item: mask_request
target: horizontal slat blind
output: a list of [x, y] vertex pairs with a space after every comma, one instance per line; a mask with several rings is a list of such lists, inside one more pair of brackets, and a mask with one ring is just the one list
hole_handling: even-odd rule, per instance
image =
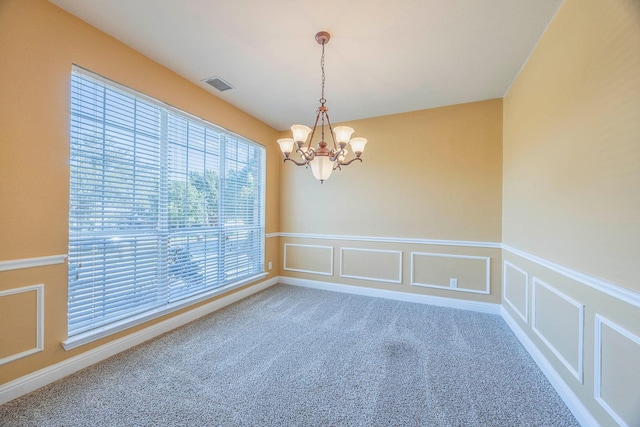
[[225, 264], [224, 269], [225, 276], [223, 280], [232, 280], [240, 278], [260, 267], [261, 258], [256, 249], [263, 247], [260, 243], [263, 235], [263, 229], [262, 222], [263, 214], [261, 207], [264, 203], [260, 189], [261, 175], [260, 162], [261, 156], [257, 147], [245, 144], [235, 136], [227, 136], [224, 140], [225, 146], [224, 164], [225, 174], [224, 186], [222, 194], [223, 218], [226, 224], [223, 246]]
[[70, 337], [174, 302], [187, 297], [238, 281], [262, 272], [264, 239], [264, 148], [198, 119], [112, 83], [75, 66], [71, 80], [71, 124], [68, 333]]

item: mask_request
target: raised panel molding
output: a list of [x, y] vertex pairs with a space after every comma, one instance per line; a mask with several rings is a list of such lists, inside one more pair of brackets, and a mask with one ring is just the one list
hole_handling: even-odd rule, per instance
[[[544, 282], [534, 276], [532, 288], [532, 320], [531, 325], [533, 331], [576, 379], [581, 385], [583, 382], [584, 326], [584, 305], [578, 302]], [[571, 364], [537, 327], [536, 318], [536, 311], [537, 305], [536, 292], [537, 286], [543, 287], [576, 308], [578, 316], [578, 367], [576, 370]]]
[[[410, 272], [411, 276], [411, 285], [414, 286], [442, 289], [453, 291], [481, 294], [490, 294], [490, 257], [452, 254], [416, 252], [411, 252], [411, 268]], [[479, 290], [462, 288], [453, 288], [449, 286], [443, 286], [439, 285], [416, 282], [415, 277], [415, 260], [416, 256], [438, 257], [447, 258], [466, 259], [481, 260], [485, 261], [485, 287], [483, 290]]]
[[[290, 271], [306, 273], [322, 275], [333, 276], [333, 270], [334, 246], [325, 246], [302, 244], [298, 244], [284, 243], [284, 251], [283, 270]], [[314, 248], [329, 250], [329, 257], [330, 262], [329, 267], [329, 271], [320, 271], [304, 269], [288, 267], [287, 262], [287, 249], [295, 247]]]
[[36, 346], [18, 353], [10, 355], [0, 359], [0, 365], [6, 364], [21, 358], [40, 352], [44, 350], [44, 283], [35, 285], [0, 291], [0, 298], [20, 293], [29, 292], [36, 292], [36, 341]]
[[[608, 319], [596, 312], [595, 319], [595, 339], [594, 346], [595, 350], [594, 359], [594, 398], [602, 407], [620, 426], [629, 427], [629, 425], [611, 406], [602, 396], [602, 325], [605, 325], [640, 347], [640, 337]], [[632, 369], [638, 369], [637, 365], [629, 368]]]
[[[340, 277], [382, 282], [398, 284], [402, 283], [402, 258], [403, 253], [402, 251], [392, 250], [367, 249], [361, 248], [354, 248], [340, 247]], [[398, 262], [397, 279], [392, 280], [374, 277], [360, 276], [344, 274], [343, 270], [344, 264], [344, 252], [363, 252], [386, 253], [398, 255]]]
[[[524, 270], [518, 267], [505, 259], [503, 269], [503, 285], [504, 299], [520, 318], [526, 323], [528, 323], [529, 290], [529, 274]], [[524, 313], [518, 308], [514, 302], [509, 299], [509, 282], [507, 279], [507, 269], [511, 269], [516, 272], [524, 276], [525, 286], [525, 302]]]

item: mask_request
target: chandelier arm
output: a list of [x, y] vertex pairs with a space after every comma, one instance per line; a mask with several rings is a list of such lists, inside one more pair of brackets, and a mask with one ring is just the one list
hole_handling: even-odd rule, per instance
[[333, 143], [334, 150], [337, 150], [337, 144], [336, 144], [334, 132], [332, 127], [328, 113], [329, 112], [325, 112], [325, 113], [327, 120], [328, 125], [332, 139]]
[[318, 110], [311, 135], [309, 139], [308, 148], [311, 149], [311, 145], [316, 131], [318, 121], [321, 113], [320, 110]]
[[305, 164], [306, 164], [311, 161], [315, 158], [315, 152], [313, 149], [309, 148], [306, 152], [300, 149], [300, 148], [296, 148], [296, 153], [298, 153], [304, 158], [306, 162]]
[[309, 161], [309, 160], [304, 161], [306, 162], [299, 162], [291, 158], [287, 157], [285, 157], [283, 163], [287, 161], [291, 161], [292, 162], [298, 166], [303, 166], [308, 165]]
[[358, 161], [362, 162], [363, 161], [362, 158], [358, 157], [356, 157], [350, 160], [351, 161], [345, 162], [337, 161], [338, 165], [343, 166], [347, 166], [354, 162], [354, 161]]
[[330, 152], [334, 154], [330, 154], [330, 160], [333, 162], [339, 162], [338, 158], [344, 151], [344, 149], [334, 149]]

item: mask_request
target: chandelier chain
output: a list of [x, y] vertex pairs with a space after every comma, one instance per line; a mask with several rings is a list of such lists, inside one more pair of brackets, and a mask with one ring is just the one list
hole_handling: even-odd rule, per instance
[[321, 66], [322, 73], [321, 86], [321, 97], [320, 102], [323, 107], [326, 102], [325, 95], [324, 97], [325, 89], [325, 69], [324, 65], [325, 61], [325, 44], [323, 41], [322, 45]]
[[321, 67], [322, 74], [321, 85], [321, 95], [320, 102], [321, 106], [319, 111], [321, 116], [321, 141], [324, 142], [325, 136], [325, 131], [324, 131], [326, 111], [325, 106], [326, 100], [324, 95], [325, 87], [325, 70], [324, 66], [325, 50], [325, 43], [323, 40], [322, 44]]

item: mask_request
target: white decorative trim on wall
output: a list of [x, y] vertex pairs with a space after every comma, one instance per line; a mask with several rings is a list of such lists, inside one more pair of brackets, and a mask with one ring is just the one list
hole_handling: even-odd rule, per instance
[[280, 276], [279, 283], [330, 291], [374, 297], [383, 298], [394, 300], [453, 308], [491, 314], [500, 314], [501, 306], [497, 304], [441, 297], [404, 292], [347, 285], [329, 282]]
[[600, 426], [598, 422], [584, 405], [580, 398], [575, 394], [571, 388], [556, 371], [551, 364], [530, 339], [524, 331], [510, 314], [503, 305], [501, 308], [501, 315], [507, 324], [528, 352], [572, 413], [580, 425], [585, 426]]
[[20, 293], [36, 291], [36, 345], [35, 347], [0, 359], [0, 365], [2, 365], [27, 356], [40, 352], [44, 350], [44, 284], [39, 284], [35, 285], [29, 286], [0, 291], [0, 297], [4, 297]]
[[[451, 254], [416, 252], [411, 252], [411, 261], [410, 274], [411, 286], [427, 287], [432, 288], [443, 289], [453, 291], [482, 294], [490, 294], [490, 257], [465, 255]], [[485, 260], [486, 264], [485, 283], [485, 290], [478, 290], [462, 288], [453, 288], [449, 286], [445, 286], [415, 282], [415, 262], [414, 260], [416, 255], [419, 256], [426, 256], [450, 258], [473, 259]]]
[[44, 386], [96, 363], [190, 322], [265, 289], [278, 283], [278, 276], [220, 298], [205, 305], [181, 314], [154, 325], [68, 359], [7, 383], [0, 386], [0, 405]]
[[[402, 259], [403, 251], [389, 250], [370, 249], [356, 248], [340, 247], [340, 277], [382, 282], [398, 284], [402, 283]], [[398, 278], [394, 280], [384, 279], [372, 277], [359, 276], [343, 274], [343, 267], [344, 263], [343, 256], [344, 251], [368, 252], [389, 253], [398, 255]]]
[[[584, 326], [584, 306], [570, 297], [535, 277], [533, 277], [532, 286], [532, 320], [531, 324], [532, 330], [546, 345], [558, 359], [581, 384], [583, 383]], [[541, 286], [563, 299], [578, 309], [578, 369], [576, 370], [565, 358], [558, 350], [555, 346], [553, 346], [536, 326], [536, 285]]]
[[313, 239], [358, 241], [382, 243], [415, 244], [428, 245], [451, 246], [474, 247], [490, 248], [501, 249], [501, 243], [493, 242], [464, 241], [452, 240], [444, 240], [424, 239], [410, 238], [388, 237], [356, 236], [332, 235], [315, 234], [293, 233], [286, 233], [282, 232], [273, 234], [280, 237], [299, 238]]
[[[524, 270], [516, 266], [512, 263], [504, 259], [503, 266], [503, 295], [504, 299], [511, 307], [515, 312], [524, 322], [528, 324], [529, 286], [529, 277], [528, 273]], [[525, 282], [525, 311], [523, 314], [516, 306], [508, 297], [508, 283], [506, 278], [507, 267], [511, 268], [520, 273], [524, 276]]]
[[266, 233], [265, 236], [265, 238], [272, 238], [279, 237], [279, 233]]
[[602, 368], [602, 324], [606, 325], [626, 338], [640, 346], [640, 337], [634, 334], [596, 312], [595, 317], [595, 342], [594, 346], [595, 350], [594, 365], [594, 398], [613, 419], [621, 426], [628, 427], [626, 423], [601, 396]]
[[[334, 246], [322, 246], [316, 245], [298, 244], [294, 244], [286, 243], [285, 242], [283, 252], [284, 250], [283, 270], [290, 271], [306, 273], [315, 274], [320, 275], [333, 276], [333, 270]], [[306, 247], [326, 249], [330, 249], [330, 271], [328, 272], [317, 271], [300, 269], [291, 268], [287, 267], [287, 246], [296, 247]]]
[[640, 292], [636, 292], [625, 288], [613, 283], [572, 269], [507, 245], [503, 244], [502, 246], [504, 250], [540, 265], [574, 280], [591, 287], [603, 293], [618, 299], [634, 306], [640, 308]]
[[66, 253], [61, 255], [45, 256], [43, 257], [27, 258], [3, 261], [0, 261], [0, 271], [4, 271], [27, 268], [39, 267], [63, 263], [67, 257]]

